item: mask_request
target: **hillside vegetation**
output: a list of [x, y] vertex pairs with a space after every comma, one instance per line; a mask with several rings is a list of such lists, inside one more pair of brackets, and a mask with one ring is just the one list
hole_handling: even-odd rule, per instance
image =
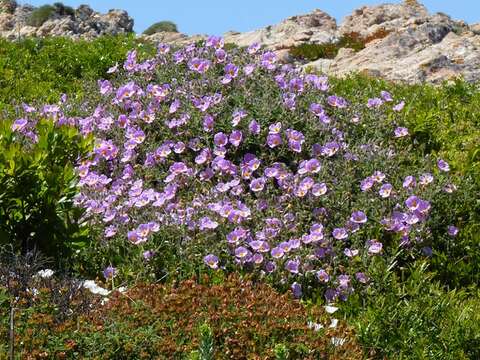
[[[92, 42], [63, 39], [0, 41], [0, 268], [0, 358], [8, 354], [10, 309], [16, 306], [16, 353], [35, 358], [149, 358], [174, 356], [194, 359], [245, 358], [252, 355], [275, 359], [318, 358], [473, 359], [480, 358], [480, 246], [480, 86], [459, 80], [446, 85], [400, 85], [360, 75], [339, 79], [303, 73], [277, 63], [273, 53], [257, 48], [224, 47], [223, 40], [215, 38], [181, 49], [140, 42], [132, 36], [100, 37]], [[109, 292], [125, 285], [129, 290], [112, 294], [107, 306], [100, 305], [102, 299], [80, 289], [79, 279], [95, 279]], [[48, 267], [54, 269], [55, 276], [44, 279], [36, 273]], [[336, 49], [306, 49], [314, 57]]]

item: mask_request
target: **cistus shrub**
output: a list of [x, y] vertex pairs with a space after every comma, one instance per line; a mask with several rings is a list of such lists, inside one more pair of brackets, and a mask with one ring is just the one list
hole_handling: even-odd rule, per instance
[[42, 25], [54, 15], [56, 11], [56, 7], [51, 5], [43, 5], [33, 10], [29, 16], [26, 20], [27, 25], [36, 27], [40, 27]]
[[3, 120], [0, 124], [0, 193], [0, 245], [9, 244], [17, 251], [24, 253], [33, 250], [40, 251], [47, 256], [54, 257], [58, 264], [66, 260], [65, 256], [72, 250], [70, 245], [84, 240], [78, 221], [82, 212], [73, 207], [73, 199], [77, 192], [76, 186], [78, 178], [73, 165], [89, 151], [89, 141], [80, 135], [77, 130], [66, 122], [61, 105], [47, 105], [39, 109], [24, 104], [25, 116], [14, 121]]
[[72, 7], [64, 5], [64, 4], [60, 2], [57, 2], [52, 5], [56, 8], [55, 9], [56, 13], [61, 16], [73, 16], [75, 15], [75, 11]]
[[249, 358], [274, 359], [276, 344], [283, 344], [292, 358], [311, 359], [360, 359], [362, 354], [352, 331], [341, 321], [335, 321], [333, 326], [331, 317], [320, 307], [307, 308], [288, 294], [279, 294], [267, 285], [232, 276], [219, 281], [202, 277], [201, 282], [190, 280], [171, 285], [145, 284], [136, 286], [123, 294], [116, 292], [105, 305], [96, 305], [91, 312], [56, 323], [50, 314], [48, 293], [43, 293], [45, 307], [38, 307], [36, 316], [18, 315], [18, 352], [24, 355], [45, 353], [51, 357], [76, 358], [136, 359], [143, 358], [185, 358], [196, 353], [204, 358], [221, 359], [238, 359]]
[[207, 267], [238, 268], [267, 276], [279, 284], [293, 284], [299, 297], [303, 291], [324, 294], [329, 301], [346, 298], [352, 293], [369, 287], [369, 265], [375, 261], [392, 261], [401, 266], [411, 258], [430, 256], [439, 243], [452, 239], [458, 234], [456, 213], [444, 212], [446, 204], [455, 202], [459, 185], [452, 182], [450, 165], [443, 159], [431, 156], [416, 156], [416, 144], [403, 119], [404, 103], [385, 90], [362, 103], [331, 93], [328, 78], [304, 73], [288, 65], [277, 65], [275, 54], [253, 45], [244, 50], [223, 51], [223, 39], [212, 37], [203, 45], [191, 45], [176, 52], [161, 44], [156, 57], [140, 62], [135, 51], [131, 51], [122, 67], [113, 67], [110, 72], [120, 74], [111, 81], [99, 81], [99, 96], [88, 99], [93, 111], [78, 121], [82, 134], [95, 134], [95, 150], [77, 166], [81, 189], [76, 203], [86, 210], [85, 220], [99, 232], [98, 241], [107, 249], [119, 251], [115, 261], [120, 268], [129, 251], [142, 261], [141, 252], [155, 253], [163, 238], [155, 235], [167, 227], [178, 240], [172, 245], [191, 249], [193, 254], [202, 254]]
[[163, 32], [178, 32], [177, 25], [174, 23], [170, 21], [162, 21], [156, 23], [152, 25], [144, 31], [144, 34], [148, 35], [152, 35], [156, 33]]

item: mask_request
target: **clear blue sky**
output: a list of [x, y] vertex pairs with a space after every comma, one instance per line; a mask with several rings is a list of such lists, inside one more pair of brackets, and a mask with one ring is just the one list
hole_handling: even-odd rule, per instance
[[[141, 32], [155, 21], [170, 20], [177, 24], [181, 32], [188, 34], [202, 33], [220, 35], [229, 30], [246, 31], [277, 23], [286, 17], [306, 13], [316, 8], [326, 11], [340, 22], [344, 16], [351, 14], [353, 10], [363, 5], [379, 4], [385, 2], [398, 3], [400, 0], [382, 1], [360, 0], [210, 0], [91, 0], [62, 0], [65, 5], [76, 6], [87, 3], [97, 11], [105, 12], [112, 8], [126, 9], [135, 21], [135, 32]], [[450, 15], [455, 19], [462, 19], [470, 23], [480, 22], [480, 0], [424, 0], [423, 2], [431, 12], [441, 11]], [[59, 0], [20, 0], [19, 3], [29, 3], [36, 6]]]

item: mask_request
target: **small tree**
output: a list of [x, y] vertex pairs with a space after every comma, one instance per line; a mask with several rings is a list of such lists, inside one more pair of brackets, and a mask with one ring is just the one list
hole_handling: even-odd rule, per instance
[[161, 21], [152, 25], [147, 29], [143, 32], [145, 33], [143, 34], [150, 35], [161, 32], [178, 32], [177, 25], [174, 23], [170, 21]]

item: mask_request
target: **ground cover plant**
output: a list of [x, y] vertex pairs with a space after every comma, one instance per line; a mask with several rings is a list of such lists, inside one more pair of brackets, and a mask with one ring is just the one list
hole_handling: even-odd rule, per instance
[[[138, 285], [124, 294], [116, 292], [104, 306], [97, 305], [92, 310], [59, 319], [52, 315], [51, 291], [44, 287], [36, 294], [31, 307], [18, 313], [17, 319], [18, 329], [16, 342], [20, 344], [19, 353], [36, 358], [48, 357], [65, 358], [119, 358], [123, 359], [180, 358], [220, 358], [250, 358], [275, 359], [275, 348], [281, 346], [294, 358], [314, 359], [329, 358], [360, 358], [361, 350], [351, 331], [343, 322], [329, 328], [331, 322], [326, 313], [317, 307], [308, 309], [288, 294], [280, 295], [267, 285], [229, 276], [219, 284], [205, 278], [200, 282], [193, 280], [181, 282], [175, 286], [148, 284]], [[84, 293], [71, 299], [75, 305], [84, 299]], [[8, 319], [2, 315], [2, 322], [7, 323]]]
[[[223, 274], [234, 272], [258, 282], [268, 282], [280, 292], [288, 289], [308, 307], [333, 302], [341, 309], [335, 315], [343, 318], [353, 327], [366, 357], [458, 359], [478, 357], [478, 292], [479, 236], [479, 86], [458, 81], [441, 87], [400, 85], [360, 76], [340, 80], [303, 72], [276, 63], [274, 55], [254, 46], [248, 49], [227, 48], [219, 37], [178, 50], [161, 44], [158, 49], [120, 37], [86, 43], [96, 52], [78, 60], [78, 67], [67, 67], [34, 91], [22, 93], [41, 66], [52, 75], [57, 66], [49, 54], [82, 52], [76, 43], [62, 39], [9, 45], [16, 55], [43, 43], [24, 66], [3, 68], [10, 76], [3, 78], [4, 85], [19, 92], [17, 103], [39, 101], [33, 106], [16, 107], [6, 92], [2, 95], [6, 119], [2, 128], [2, 149], [14, 149], [28, 157], [24, 164], [38, 180], [45, 179], [36, 162], [52, 156], [52, 148], [39, 146], [36, 136], [54, 139], [64, 146], [64, 166], [50, 169], [49, 179], [68, 179], [81, 185], [69, 192], [68, 205], [73, 194], [82, 219], [66, 225], [67, 230], [49, 254], [67, 254], [63, 267], [80, 277], [102, 277], [108, 289], [141, 281], [148, 292], [175, 291], [149, 285], [152, 281], [170, 284], [207, 275], [219, 285], [226, 281]], [[197, 344], [224, 346], [217, 336], [218, 327], [198, 323], [185, 344], [192, 352]], [[259, 339], [258, 345], [270, 354], [292, 353], [296, 345], [283, 340], [278, 345]], [[112, 51], [115, 61], [97, 62], [106, 41], [112, 47], [137, 47], [127, 55]], [[2, 204], [22, 204], [22, 192], [2, 192]], [[40, 346], [51, 354], [66, 348], [56, 336]], [[11, 220], [28, 219], [34, 227], [40, 225], [30, 207]], [[131, 343], [135, 352], [141, 345], [128, 335], [132, 325], [125, 322], [123, 345]], [[120, 296], [118, 311], [104, 316], [120, 319], [122, 310], [133, 304]], [[88, 155], [77, 152], [79, 132], [91, 146]], [[50, 220], [58, 215], [45, 211], [45, 230], [58, 235]], [[5, 240], [15, 244], [20, 240], [10, 228], [4, 229]], [[12, 53], [0, 53], [0, 64], [12, 64]], [[87, 331], [81, 341], [98, 344], [100, 340]], [[182, 332], [176, 313], [172, 311], [170, 325]], [[77, 241], [79, 224], [89, 224], [83, 228], [84, 241]], [[140, 330], [153, 336], [148, 320]], [[12, 164], [5, 160], [5, 179]], [[28, 78], [16, 77], [16, 71], [28, 73]], [[22, 322], [40, 310], [36, 306]], [[200, 289], [210, 294], [211, 283]], [[71, 93], [58, 101], [62, 91]], [[132, 290], [133, 296], [144, 290]]]

